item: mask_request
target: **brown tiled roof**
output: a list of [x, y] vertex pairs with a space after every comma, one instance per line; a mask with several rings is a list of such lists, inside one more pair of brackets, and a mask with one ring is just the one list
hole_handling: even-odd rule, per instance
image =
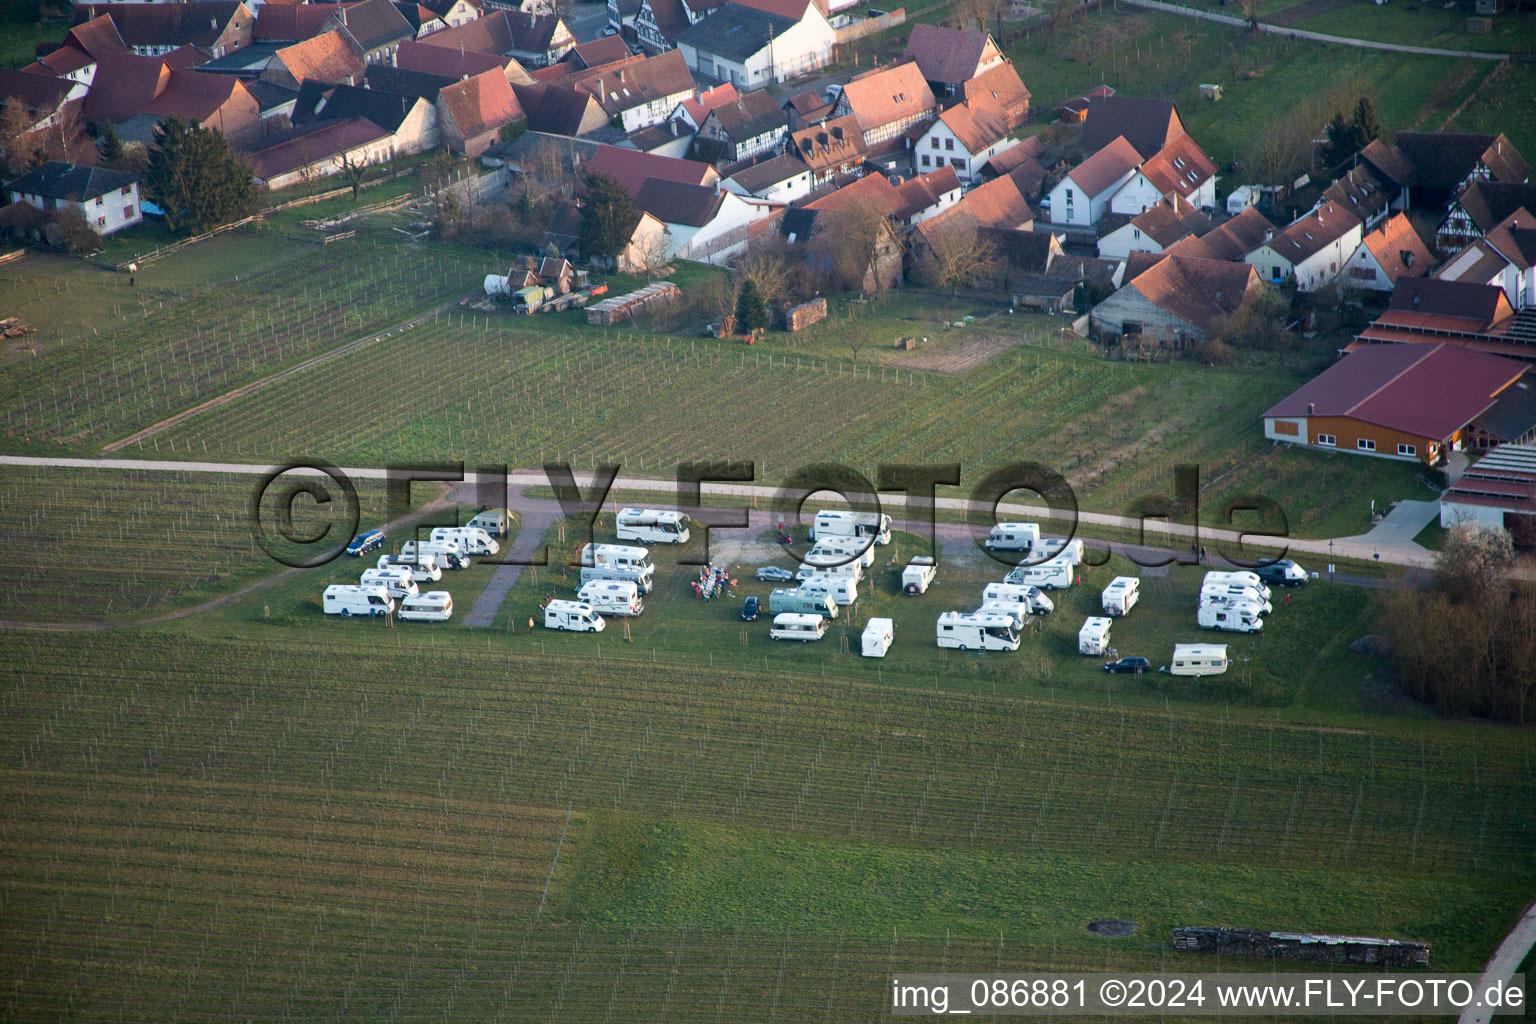
[[756, 90], [739, 96], [736, 100], [716, 106], [709, 115], [714, 117], [728, 138], [737, 143], [745, 142], [758, 136], [787, 129], [788, 116], [767, 90]]
[[355, 2], [341, 4], [334, 17], [365, 51], [373, 51], [413, 37], [415, 33], [410, 23], [389, 0], [359, 0]]
[[[533, 80], [515, 59], [495, 54], [447, 48], [430, 42], [403, 41], [395, 53], [395, 66], [405, 70], [432, 74], [454, 81], [490, 70], [502, 70], [513, 82], [525, 84]], [[435, 34], [426, 38], [435, 39]]]
[[255, 177], [267, 180], [344, 153], [386, 137], [389, 133], [362, 117], [343, 121], [317, 122], [302, 129], [259, 142], [257, 148], [247, 152], [246, 159], [251, 163]]
[[1069, 171], [1067, 176], [1089, 197], [1095, 197], [1118, 183], [1141, 163], [1141, 157], [1136, 148], [1124, 137], [1116, 137], [1078, 165]]
[[903, 201], [903, 205], [894, 215], [904, 220], [922, 211], [938, 204], [942, 196], [952, 192], [960, 192], [962, 185], [953, 166], [947, 165], [904, 181], [895, 188]]
[[26, 70], [0, 69], [0, 103], [12, 98], [18, 99], [37, 120], [43, 120], [58, 109], [78, 83], [46, 74], [33, 73]]
[[889, 214], [893, 215], [904, 206], [904, 201], [898, 190], [881, 174], [869, 174], [804, 205], [806, 209], [833, 212], [843, 211], [860, 202], [872, 202], [881, 206]]
[[143, 57], [125, 51], [115, 54], [103, 54], [99, 59], [92, 86], [83, 106], [83, 113], [89, 120], [120, 122], [137, 114], [157, 96], [172, 72], [169, 66], [159, 58]]
[[1433, 257], [1405, 215], [1399, 212], [1365, 235], [1362, 242], [1390, 279], [1394, 281], [1403, 276], [1424, 276], [1433, 265]]
[[1481, 330], [1500, 322], [1513, 312], [1503, 290], [1493, 285], [1456, 282], [1427, 278], [1400, 278], [1395, 284], [1384, 319], [1391, 317], [1391, 322], [1405, 322], [1394, 314], [1462, 321], [1457, 330]]
[[975, 106], [989, 106], [1001, 112], [1010, 131], [1024, 124], [1028, 117], [1030, 94], [1020, 78], [1011, 61], [1006, 61], [991, 68], [965, 83], [962, 92], [965, 101]]
[[1144, 159], [1149, 159], [1185, 131], [1174, 101], [1113, 95], [1105, 97], [1092, 97], [1088, 105], [1082, 140], [1083, 152], [1093, 153], [1109, 145], [1118, 137], [1124, 137]]
[[693, 79], [680, 50], [671, 50], [652, 57], [638, 57], [617, 62], [584, 72], [572, 80], [572, 87], [592, 95], [611, 117], [633, 108], [682, 93], [691, 93], [694, 88]]
[[1038, 198], [1047, 175], [1047, 173], [1037, 160], [1030, 159], [1008, 173], [1008, 177], [1012, 179], [1022, 195], [1029, 199]]
[[1529, 209], [1522, 207], [1512, 213], [1487, 233], [1484, 240], [1515, 268], [1521, 271], [1529, 270], [1536, 262], [1536, 218]]
[[713, 185], [719, 177], [714, 168], [707, 164], [607, 145], [599, 145], [584, 164], [583, 170], [591, 170], [613, 176], [634, 195], [638, 193], [648, 179], [653, 177], [693, 185]]
[[710, 112], [718, 106], [736, 102], [739, 95], [734, 85], [727, 82], [703, 92], [695, 97], [682, 100], [680, 104], [697, 125], [701, 126]]
[[1294, 264], [1302, 262], [1352, 230], [1362, 226], [1361, 219], [1337, 203], [1325, 201], [1321, 206], [1303, 215], [1266, 243], [1272, 250]]
[[1334, 202], [1353, 213], [1363, 221], [1368, 221], [1385, 209], [1389, 201], [1389, 194], [1368, 165], [1361, 165], [1351, 169], [1345, 176], [1338, 179], [1323, 192], [1323, 198]]
[[988, 106], [974, 106], [969, 103], [961, 103], [941, 111], [938, 118], [950, 131], [967, 151], [974, 154], [1001, 140], [1008, 132], [1007, 122], [999, 109]]
[[818, 171], [862, 159], [866, 149], [864, 137], [856, 116], [850, 114], [821, 124], [801, 129], [792, 133], [792, 146], [813, 170]]
[[1475, 180], [1463, 192], [1459, 198], [1460, 205], [1470, 218], [1475, 229], [1480, 233], [1485, 234], [1521, 207], [1536, 213], [1536, 183], [1507, 183]]
[[137, 178], [118, 171], [57, 161], [49, 161], [7, 184], [6, 190], [56, 199], [80, 202], [104, 196], [133, 184]]
[[786, 101], [787, 105], [793, 107], [800, 118], [807, 121], [815, 121], [830, 113], [834, 105], [827, 102], [822, 93], [814, 89], [810, 89], [797, 94], [791, 97]]
[[554, 35], [564, 23], [555, 15], [534, 15], [516, 11], [499, 10], [464, 24], [440, 30], [430, 36], [434, 45], [499, 54], [507, 54], [513, 51], [540, 53], [548, 51]]
[[1212, 259], [1224, 259], [1205, 239], [1195, 235], [1188, 235], [1179, 239], [1165, 249], [1163, 254]]
[[1510, 263], [1485, 239], [1476, 239], [1437, 270], [1434, 276], [1442, 280], [1482, 284], [1493, 283], [1497, 277], [1505, 271]]
[[84, 21], [78, 21], [65, 36], [65, 46], [73, 46], [98, 59], [105, 53], [125, 51], [127, 47], [112, 19], [106, 13], [100, 13]]
[[1249, 264], [1167, 255], [1128, 283], [1149, 301], [1175, 316], [1206, 331], [1216, 316], [1234, 311], [1240, 305], [1248, 290], [1258, 283], [1257, 271]]
[[487, 71], [440, 89], [439, 101], [451, 116], [460, 134], [467, 139], [493, 131], [522, 117], [523, 112], [511, 86], [500, 69]]
[[1164, 195], [1175, 194], [1187, 198], [1217, 171], [1213, 163], [1189, 135], [1179, 135], [1141, 165], [1141, 171]]
[[682, 224], [701, 228], [713, 219], [725, 199], [713, 185], [692, 185], [655, 177], [646, 180], [635, 197], [635, 209], [650, 213], [665, 223]]
[[914, 231], [925, 240], [931, 240], [936, 234], [956, 224], [1007, 229], [1020, 229], [1032, 224], [1033, 216], [1030, 207], [1011, 178], [1004, 176], [983, 184], [964, 194], [958, 203], [941, 213], [916, 225]]
[[995, 246], [999, 260], [1011, 269], [1031, 274], [1044, 274], [1048, 272], [1054, 259], [1064, 254], [1053, 233], [1046, 231], [1039, 232], [983, 227], [978, 230], [978, 238]]
[[1007, 174], [1038, 156], [1044, 147], [1037, 136], [1031, 136], [999, 152], [985, 165], [985, 169], [995, 174]]
[[809, 171], [808, 167], [798, 156], [791, 154], [781, 154], [765, 160], [738, 165], [727, 175], [739, 186], [754, 194], [768, 187]]
[[43, 76], [66, 76], [95, 64], [97, 59], [72, 44], [55, 50], [22, 69], [30, 73]]
[[1413, 175], [1413, 165], [1398, 148], [1377, 139], [1367, 144], [1361, 152], [1361, 157], [1379, 172], [1387, 182], [1397, 186], [1407, 184]]
[[927, 81], [959, 86], [975, 77], [984, 55], [990, 50], [993, 55], [1001, 57], [987, 32], [950, 28], [929, 24], [919, 23], [912, 28], [902, 59], [916, 61]]
[[586, 68], [592, 68], [631, 56], [631, 51], [620, 35], [606, 36], [577, 45], [562, 59], [575, 62]]
[[1274, 226], [1255, 207], [1247, 207], [1241, 213], [1203, 235], [1201, 239], [1217, 258], [1229, 260], [1238, 260], [1263, 244], [1268, 236], [1273, 234]]
[[104, 14], [110, 16], [122, 41], [129, 46], [211, 46], [233, 21], [252, 21], [254, 15], [238, 0], [185, 0], [176, 3], [118, 2], [78, 5], [75, 11], [76, 22], [88, 22]]
[[808, 7], [813, 6], [810, 0], [731, 0], [731, 2], [747, 7], [799, 21], [804, 18]]
[[861, 128], [866, 132], [897, 120], [918, 115], [936, 108], [936, 101], [916, 62], [907, 62], [857, 78], [843, 86], [842, 95]]
[[232, 104], [231, 114], [240, 116], [240, 123], [227, 125], [223, 130], [233, 133], [259, 119], [259, 106], [241, 81], [233, 76], [172, 69], [163, 90], [139, 112], [160, 117], [175, 115], [202, 124], [228, 104]]
[[299, 83], [311, 80], [326, 82], [340, 82], [359, 79], [365, 72], [366, 64], [355, 43], [338, 30], [332, 30], [280, 49], [273, 55]]
[[257, 41], [266, 42], [296, 42], [308, 39], [319, 33], [323, 25], [335, 12], [333, 5], [312, 3], [286, 4], [267, 2], [260, 5], [257, 11], [254, 34]]
[[595, 100], [588, 94], [560, 86], [534, 82], [529, 84], [513, 84], [513, 90], [527, 118], [529, 130], [560, 135], [577, 135], [606, 123], [607, 117]]
[[1412, 184], [1420, 188], [1447, 189], [1459, 187], [1479, 162], [1487, 166], [1494, 180], [1504, 182], [1523, 182], [1530, 176], [1530, 169], [1521, 155], [1504, 135], [1496, 134], [1435, 132], [1429, 133], [1403, 131], [1396, 136], [1396, 146], [1414, 168]]
[[1160, 201], [1132, 219], [1130, 223], [1161, 247], [1166, 248], [1186, 236], [1197, 235], [1210, 228], [1210, 218], [1184, 201], [1176, 197], [1173, 201]]

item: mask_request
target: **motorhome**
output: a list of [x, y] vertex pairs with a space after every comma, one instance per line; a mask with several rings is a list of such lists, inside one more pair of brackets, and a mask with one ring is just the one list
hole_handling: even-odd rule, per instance
[[635, 569], [583, 567], [580, 571], [579, 579], [581, 584], [600, 580], [633, 582], [642, 596], [650, 593], [654, 579], [651, 573]]
[[582, 602], [563, 600], [552, 600], [544, 608], [544, 624], [546, 628], [571, 631], [598, 632], [605, 628], [605, 621], [591, 605]]
[[476, 527], [462, 526], [460, 527], [434, 527], [429, 534], [429, 539], [435, 541], [456, 540], [468, 555], [495, 555], [500, 547], [486, 530]]
[[806, 555], [804, 561], [811, 564], [839, 564], [851, 561], [863, 568], [873, 567], [875, 545], [866, 538], [858, 538], [835, 536], [826, 536], [818, 539]]
[[592, 580], [582, 584], [577, 595], [578, 601], [589, 604], [601, 614], [627, 617], [638, 616], [643, 610], [644, 605], [639, 593], [638, 585], [633, 581]]
[[1210, 571], [1205, 574], [1203, 585], [1218, 584], [1245, 586], [1258, 592], [1265, 600], [1269, 600], [1272, 595], [1270, 589], [1257, 573], [1249, 571]]
[[1038, 524], [1022, 522], [995, 523], [983, 544], [988, 551], [1009, 551], [1028, 552], [1038, 543], [1040, 538]]
[[1215, 603], [1202, 603], [1197, 613], [1197, 623], [1200, 627], [1221, 631], [1232, 631], [1250, 633], [1261, 631], [1263, 627], [1263, 618], [1252, 605], [1237, 606]]
[[1031, 547], [1029, 558], [1031, 562], [1043, 562], [1051, 560], [1060, 560], [1068, 562], [1075, 567], [1083, 562], [1084, 542], [1079, 538], [1068, 540], [1057, 538], [1043, 538]]
[[1105, 654], [1109, 649], [1110, 635], [1113, 621], [1106, 617], [1088, 617], [1079, 631], [1078, 639], [1079, 653], [1086, 655], [1099, 656]]
[[1000, 600], [1022, 602], [1028, 607], [1030, 614], [1048, 614], [1054, 610], [1054, 603], [1035, 585], [1005, 583], [988, 583], [983, 590], [983, 600]]
[[1048, 589], [1065, 589], [1071, 587], [1074, 581], [1075, 567], [1068, 562], [1054, 559], [1037, 565], [1020, 565], [1009, 572], [1005, 577], [1004, 582], [1014, 584], [1030, 585]]
[[838, 607], [831, 597], [825, 594], [811, 594], [799, 588], [776, 588], [769, 594], [768, 609], [771, 614], [778, 614], [787, 612], [805, 614], [816, 614], [828, 619], [836, 618], [838, 614]]
[[514, 514], [507, 508], [496, 508], [483, 510], [470, 519], [466, 526], [472, 528], [482, 529], [496, 539], [507, 535], [516, 521]]
[[819, 615], [787, 612], [775, 615], [769, 634], [771, 639], [808, 642], [821, 640], [827, 628], [827, 620]]
[[685, 543], [690, 539], [689, 516], [679, 511], [642, 508], [622, 508], [616, 516], [616, 532], [619, 540], [647, 543], [680, 544]]
[[1121, 576], [1114, 578], [1101, 594], [1101, 606], [1107, 616], [1123, 616], [1133, 608], [1139, 599], [1139, 578]]
[[323, 593], [322, 607], [326, 614], [337, 614], [347, 617], [355, 615], [382, 616], [394, 611], [396, 604], [385, 587], [374, 585], [330, 585]]
[[413, 581], [419, 582], [436, 582], [442, 579], [443, 572], [437, 562], [436, 555], [426, 554], [416, 558], [399, 555], [381, 555], [377, 563], [377, 568], [402, 568], [411, 572]]
[[829, 536], [872, 538], [876, 544], [883, 546], [890, 543], [890, 516], [883, 513], [834, 510], [821, 510], [816, 513], [811, 534], [813, 540], [819, 540]]
[[1172, 674], [1197, 677], [1222, 674], [1227, 671], [1230, 663], [1228, 658], [1226, 645], [1176, 644], [1171, 663], [1165, 670]]
[[919, 556], [913, 558], [903, 570], [901, 578], [901, 585], [904, 593], [910, 595], [923, 594], [936, 579], [936, 566], [933, 558], [926, 556]]
[[864, 576], [863, 569], [858, 560], [840, 564], [828, 565], [802, 564], [795, 572], [795, 578], [800, 581], [823, 579], [849, 579], [856, 583], [861, 582]]
[[403, 599], [399, 605], [398, 617], [403, 620], [434, 621], [449, 621], [453, 612], [453, 604], [451, 594], [446, 591], [431, 591]]
[[584, 567], [625, 570], [631, 572], [640, 583], [643, 579], [642, 592], [649, 592], [654, 578], [654, 563], [650, 560], [648, 548], [637, 546], [597, 543], [588, 543], [580, 550], [580, 564]]
[[381, 586], [387, 589], [390, 596], [397, 599], [416, 595], [419, 591], [409, 569], [397, 567], [389, 568], [373, 568], [362, 571], [360, 583], [365, 586]]
[[863, 657], [885, 657], [893, 641], [894, 625], [892, 618], [872, 617], [867, 622], [861, 637], [861, 652]]
[[821, 594], [830, 597], [837, 605], [850, 605], [858, 598], [858, 583], [850, 577], [829, 577], [824, 575], [801, 582], [798, 589], [810, 595]]
[[1241, 603], [1248, 603], [1258, 608], [1262, 614], [1270, 614], [1273, 609], [1271, 602], [1252, 588], [1237, 585], [1207, 584], [1200, 590], [1200, 603], [1203, 604], [1211, 600], [1226, 600]]
[[975, 611], [979, 613], [1002, 615], [1010, 619], [1015, 629], [1022, 630], [1029, 618], [1030, 614], [1027, 605], [1021, 602], [999, 599], [983, 600]]
[[429, 540], [419, 544], [415, 541], [407, 541], [402, 545], [401, 557], [408, 559], [430, 556], [434, 556], [441, 567], [454, 570], [467, 568], [472, 564], [468, 555], [456, 540], [433, 541]]
[[1008, 616], [989, 613], [965, 613], [952, 611], [943, 613], [937, 620], [937, 643], [939, 647], [966, 650], [996, 650], [1017, 651], [1020, 640], [1019, 633]]

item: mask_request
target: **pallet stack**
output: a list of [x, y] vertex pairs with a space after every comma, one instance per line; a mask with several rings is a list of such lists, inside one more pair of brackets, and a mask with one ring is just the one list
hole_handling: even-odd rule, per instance
[[681, 290], [673, 282], [659, 281], [646, 286], [640, 290], [600, 301], [587, 309], [589, 324], [609, 326], [628, 320], [641, 311], [652, 306], [674, 301], [681, 296]]

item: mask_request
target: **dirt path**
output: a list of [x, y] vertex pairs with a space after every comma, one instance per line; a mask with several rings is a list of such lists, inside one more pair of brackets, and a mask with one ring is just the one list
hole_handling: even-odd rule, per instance
[[[533, 557], [550, 529], [562, 514], [558, 502], [552, 499], [534, 499], [526, 497], [520, 489], [515, 497], [509, 497], [509, 507], [519, 514], [520, 523], [517, 534], [507, 551], [507, 557], [514, 557], [525, 562]], [[524, 564], [503, 564], [498, 566], [465, 619], [465, 625], [475, 627], [489, 627], [493, 625], [500, 608], [520, 578], [524, 568]]]
[[[1486, 991], [1490, 985], [1497, 981], [1507, 982], [1513, 977], [1520, 965], [1536, 946], [1536, 903], [1533, 903], [1525, 912], [1491, 957], [1481, 977], [1478, 991]], [[1491, 1024], [1493, 1013], [1491, 1008], [1474, 1009], [1468, 1008], [1459, 1018], [1458, 1024]]]

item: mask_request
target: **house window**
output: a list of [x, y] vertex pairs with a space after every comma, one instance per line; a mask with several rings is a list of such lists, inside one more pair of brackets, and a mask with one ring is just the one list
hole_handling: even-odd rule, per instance
[[1271, 272], [1271, 280], [1275, 282], [1281, 281], [1283, 279], [1282, 268], [1277, 265], [1272, 267]]
[[1336, 445], [1336, 439], [1335, 435], [1324, 433], [1319, 433], [1316, 437], [1316, 444], [1322, 446], [1329, 446], [1331, 447]]
[[954, 148], [954, 140], [951, 138], [945, 138], [945, 151], [952, 151]]
[[1374, 452], [1376, 449], [1376, 444], [1373, 439], [1365, 438], [1361, 438], [1357, 440], [1357, 447], [1359, 451]]
[[1293, 421], [1281, 420], [1277, 420], [1272, 423], [1272, 432], [1277, 435], [1290, 436], [1299, 436], [1299, 424]]
[[1396, 447], [1397, 454], [1400, 456], [1412, 457], [1416, 456], [1416, 446], [1411, 444], [1399, 443]]
[[1141, 233], [1139, 229], [1133, 228], [1133, 238], [1139, 240], [1141, 237]]
[[98, 227], [104, 227], [106, 224], [106, 216], [99, 216], [97, 220]]
[[1357, 279], [1371, 281], [1377, 281], [1377, 274], [1375, 269], [1370, 267], [1352, 267], [1350, 270], [1350, 277]]
[[929, 155], [923, 154], [921, 157], [921, 166], [928, 169], [931, 165], [931, 163]]
[[937, 150], [941, 148], [941, 140], [937, 137], [933, 137], [931, 140], [931, 149]]
[[950, 162], [953, 167], [962, 168], [965, 166], [965, 160], [962, 158], [951, 158]]

